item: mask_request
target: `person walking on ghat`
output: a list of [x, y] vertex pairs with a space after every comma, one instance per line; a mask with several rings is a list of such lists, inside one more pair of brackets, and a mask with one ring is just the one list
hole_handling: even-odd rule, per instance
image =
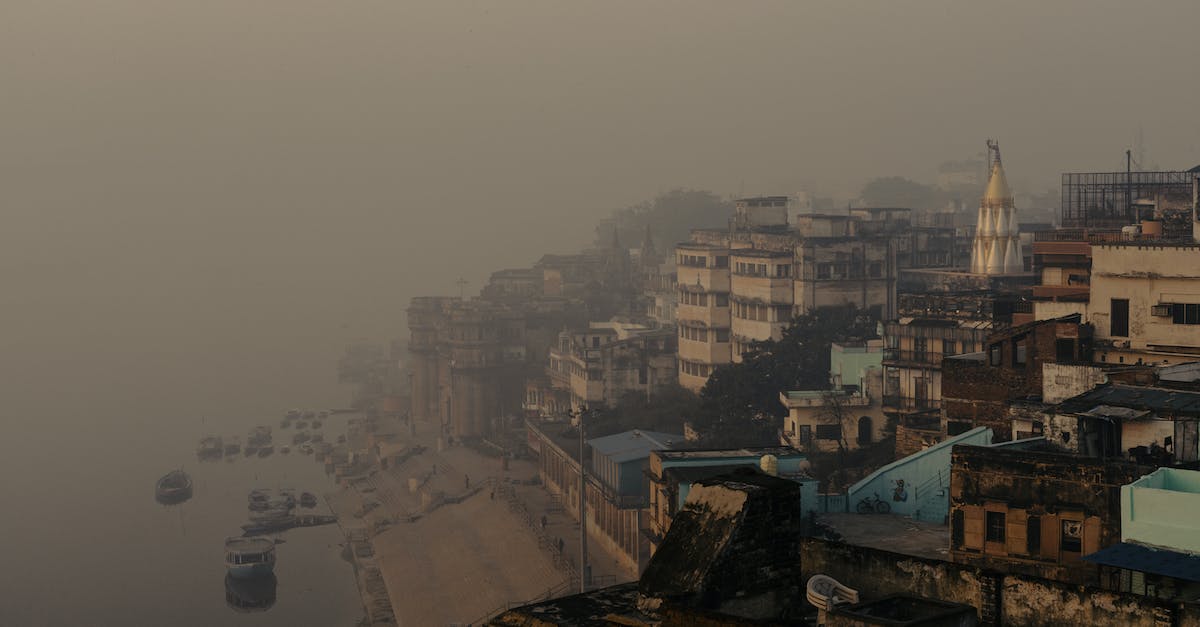
[[470, 487], [470, 482], [469, 475], [464, 475], [465, 489], [469, 489]]
[[544, 530], [547, 526], [547, 519], [546, 515], [542, 515], [541, 520], [541, 528]]
[[559, 538], [558, 539], [558, 552], [561, 554], [563, 550], [564, 544], [564, 543], [561, 537]]

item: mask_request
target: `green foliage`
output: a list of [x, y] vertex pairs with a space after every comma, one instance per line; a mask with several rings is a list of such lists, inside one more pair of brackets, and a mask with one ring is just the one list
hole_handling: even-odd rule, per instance
[[738, 446], [774, 443], [786, 412], [778, 397], [783, 391], [829, 389], [830, 347], [833, 342], [872, 337], [876, 333], [875, 323], [866, 313], [852, 308], [830, 308], [795, 318], [778, 341], [755, 342], [739, 363], [720, 367], [715, 370], [700, 394], [700, 407], [691, 421], [706, 443], [713, 446]]
[[700, 404], [700, 399], [693, 392], [676, 385], [664, 388], [647, 398], [645, 394], [634, 392], [627, 393], [612, 407], [593, 408], [597, 411], [588, 416], [587, 431], [589, 438], [601, 437], [635, 429], [643, 429], [669, 433], [682, 434], [684, 419], [696, 413]]

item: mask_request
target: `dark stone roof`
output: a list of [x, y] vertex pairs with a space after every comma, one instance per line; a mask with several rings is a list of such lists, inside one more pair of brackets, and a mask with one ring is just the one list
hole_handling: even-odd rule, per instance
[[637, 597], [637, 582], [630, 582], [579, 594], [534, 603], [511, 609], [491, 620], [489, 624], [495, 626], [555, 625], [588, 626], [606, 626], [612, 624], [605, 618], [612, 614], [621, 615], [636, 611]]
[[730, 473], [739, 469], [747, 469], [754, 470], [758, 468], [752, 464], [740, 463], [736, 464], [726, 464], [706, 466], [680, 466], [667, 468], [663, 472], [664, 476], [675, 480], [680, 483], [692, 483]]
[[707, 582], [723, 559], [745, 514], [744, 508], [750, 503], [752, 494], [765, 492], [785, 494], [799, 491], [799, 484], [750, 469], [740, 469], [733, 472], [698, 481], [697, 486], [726, 488], [723, 493], [706, 495], [710, 498], [696, 498], [697, 488], [693, 487], [687, 503], [674, 518], [663, 543], [652, 557], [640, 580], [639, 589], [646, 596], [666, 599], [683, 598], [704, 594]]
[[1134, 571], [1159, 575], [1200, 583], [1200, 556], [1164, 549], [1157, 549], [1134, 543], [1119, 543], [1081, 558], [1087, 561], [1103, 565], [1112, 566]]
[[1177, 415], [1184, 416], [1200, 416], [1200, 392], [1164, 388], [1115, 384], [1108, 384], [1063, 401], [1058, 407], [1059, 411], [1066, 413], [1085, 413], [1100, 405], [1151, 411], [1164, 417]]

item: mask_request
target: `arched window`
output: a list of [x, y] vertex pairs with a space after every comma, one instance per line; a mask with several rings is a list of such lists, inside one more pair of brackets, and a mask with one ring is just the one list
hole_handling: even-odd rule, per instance
[[872, 426], [872, 419], [868, 416], [861, 416], [858, 421], [858, 434], [857, 443], [860, 445], [869, 445], [872, 441], [872, 435], [873, 431]]

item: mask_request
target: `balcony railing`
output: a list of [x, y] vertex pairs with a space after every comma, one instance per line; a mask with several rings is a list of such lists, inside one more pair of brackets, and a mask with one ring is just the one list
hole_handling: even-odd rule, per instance
[[938, 410], [941, 406], [941, 400], [912, 398], [895, 395], [885, 395], [883, 398], [883, 406], [890, 409], [919, 411], [932, 410]]
[[905, 350], [893, 348], [885, 348], [883, 356], [883, 361], [888, 362], [922, 364], [927, 365], [940, 366], [945, 355], [939, 352]]
[[1086, 242], [1093, 243], [1118, 242], [1126, 239], [1119, 230], [1094, 230], [1082, 228], [1071, 228], [1046, 231], [1038, 231], [1033, 233], [1035, 242]]

